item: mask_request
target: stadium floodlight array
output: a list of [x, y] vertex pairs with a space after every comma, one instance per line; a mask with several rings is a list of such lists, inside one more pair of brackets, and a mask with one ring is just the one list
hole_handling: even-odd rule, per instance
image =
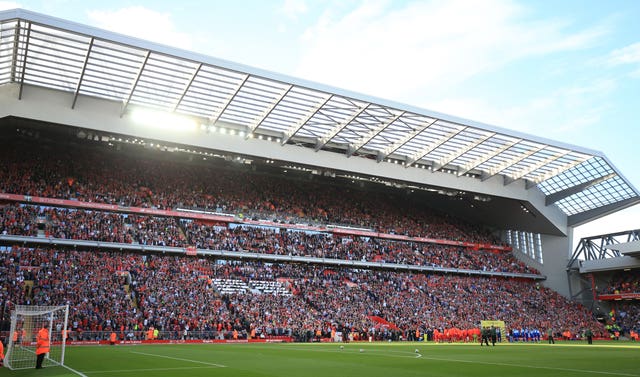
[[4, 365], [12, 370], [35, 368], [36, 362], [36, 336], [39, 330], [44, 327], [49, 330], [50, 350], [44, 359], [43, 366], [64, 366], [65, 342], [62, 335], [67, 333], [67, 325], [69, 309], [68, 305], [64, 306], [39, 306], [17, 305], [11, 316], [11, 329]]

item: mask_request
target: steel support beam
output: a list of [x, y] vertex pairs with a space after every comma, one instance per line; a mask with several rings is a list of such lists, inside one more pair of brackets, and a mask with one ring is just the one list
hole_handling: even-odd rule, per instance
[[194, 71], [185, 87], [182, 92], [182, 93], [178, 99], [173, 107], [172, 112], [175, 112], [181, 103], [192, 84], [195, 79], [200, 71], [203, 65], [202, 63], [199, 63]]
[[363, 108], [357, 108], [357, 111], [356, 111], [344, 121], [338, 124], [324, 136], [320, 138], [317, 142], [315, 149], [317, 152], [321, 149], [346, 127], [354, 120], [368, 109], [371, 104], [367, 103]]
[[518, 143], [522, 141], [522, 139], [514, 139], [516, 140], [509, 141], [504, 144], [500, 147], [490, 152], [467, 164], [458, 171], [458, 176], [462, 176], [472, 170], [489, 160], [512, 147]]
[[28, 57], [31, 29], [31, 23], [28, 24], [25, 46], [25, 51], [22, 66], [20, 81], [18, 99], [21, 100], [23, 92], [25, 75], [26, 68]]
[[545, 199], [545, 205], [550, 205], [558, 201], [580, 192], [588, 188], [598, 184], [616, 176], [618, 176], [614, 173], [610, 173], [602, 177], [599, 177], [582, 183], [565, 189], [554, 193], [549, 195]]
[[152, 51], [147, 51], [145, 55], [144, 59], [138, 71], [129, 93], [121, 111], [120, 118], [124, 115], [132, 97], [146, 65], [150, 56], [151, 52]]
[[76, 85], [76, 87], [74, 91], [74, 95], [71, 107], [71, 109], [74, 109], [76, 104], [79, 93], [82, 83], [86, 70], [90, 55], [95, 39], [96, 38], [91, 38], [85, 57], [83, 65], [80, 76]]
[[[238, 85], [233, 93], [219, 111], [210, 118], [209, 125], [214, 124], [218, 121], [220, 117], [228, 107], [235, 98], [250, 76], [250, 75], [247, 74], [244, 78]], [[250, 135], [250, 133], [247, 134]]]
[[284, 136], [283, 136], [281, 144], [284, 145], [294, 136], [295, 136], [300, 129], [304, 127], [304, 125], [318, 113], [333, 97], [333, 95], [329, 95], [329, 96], [316, 106], [310, 110], [304, 118], [300, 120], [290, 129], [286, 131]]
[[349, 157], [355, 153], [368, 143], [390, 125], [392, 124], [405, 114], [404, 111], [383, 122], [379, 125], [371, 130], [368, 134], [364, 135], [360, 141], [349, 146], [347, 153], [347, 157]]
[[379, 153], [377, 158], [378, 162], [382, 161], [390, 155], [394, 153], [399, 149], [405, 144], [414, 138], [422, 132], [430, 127], [440, 119], [434, 118], [417, 127], [407, 134], [402, 138], [398, 140]]
[[291, 90], [295, 86], [289, 85], [287, 89], [281, 93], [278, 97], [270, 107], [264, 111], [259, 120], [252, 125], [250, 125], [248, 129], [247, 134], [253, 133], [271, 113], [275, 109]]
[[457, 158], [476, 147], [496, 134], [495, 132], [488, 134], [473, 141], [467, 145], [457, 150], [442, 158], [434, 164], [432, 172], [434, 172], [450, 163]]
[[496, 175], [514, 165], [518, 163], [540, 151], [547, 147], [543, 145], [531, 149], [528, 151], [517, 155], [511, 159], [501, 164], [497, 167], [490, 170], [487, 174], [483, 176], [482, 181], [486, 180]]

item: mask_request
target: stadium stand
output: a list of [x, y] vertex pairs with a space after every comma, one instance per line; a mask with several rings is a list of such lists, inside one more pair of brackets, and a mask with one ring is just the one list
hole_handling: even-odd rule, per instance
[[606, 328], [612, 337], [627, 336], [633, 339], [637, 337], [638, 331], [640, 327], [640, 271], [623, 269], [607, 273], [606, 285], [598, 289], [598, 299], [610, 302], [610, 311], [605, 316], [607, 321]]
[[602, 293], [617, 294], [627, 293], [631, 293], [640, 294], [640, 273], [639, 269], [634, 271], [618, 271], [613, 274], [609, 280], [608, 287], [607, 285]]
[[[583, 285], [585, 262], [563, 257], [575, 227], [640, 202], [640, 194], [602, 153], [451, 116], [226, 62], [21, 10], [3, 11], [1, 45], [9, 58], [0, 74], [0, 101], [5, 112], [0, 129], [0, 250], [2, 329], [6, 328], [7, 313], [17, 304], [70, 304], [73, 339], [103, 339], [105, 330], [118, 330], [121, 339], [153, 339], [151, 327], [163, 330], [159, 336], [178, 340], [289, 336], [302, 341], [326, 339], [339, 330], [356, 339], [417, 339], [422, 332], [437, 340], [466, 340], [481, 319], [504, 319], [515, 334], [534, 334], [536, 329], [551, 328], [571, 339], [587, 327], [600, 335], [623, 327], [631, 332], [637, 321], [636, 302], [615, 303], [604, 327], [586, 308], [564, 298], [597, 301]], [[144, 110], [160, 110], [172, 123], [169, 132], [136, 128], [150, 119], [133, 116]], [[624, 276], [610, 283], [615, 295], [634, 295], [637, 275], [629, 280]], [[199, 124], [191, 135], [174, 133], [185, 116]]]
[[[295, 180], [223, 166], [214, 168], [174, 161], [159, 161], [157, 156], [132, 159], [113, 152], [96, 149], [87, 150], [47, 145], [24, 156], [25, 144], [1, 151], [8, 168], [0, 172], [0, 189], [8, 193], [88, 203], [116, 204], [121, 207], [175, 210], [179, 208], [208, 209], [231, 216], [228, 222], [210, 222], [184, 217], [145, 215], [116, 211], [7, 202], [0, 207], [2, 234], [51, 240], [62, 239], [101, 241], [106, 243], [184, 248], [194, 245], [199, 249], [359, 261], [363, 260], [461, 269], [480, 272], [478, 276], [461, 273], [412, 273], [292, 263], [221, 260], [183, 255], [81, 248], [10, 246], [2, 248], [2, 303], [46, 305], [70, 303], [72, 340], [104, 339], [108, 331], [117, 330], [122, 339], [143, 339], [150, 326], [161, 330], [161, 337], [176, 339], [222, 339], [286, 336], [301, 340], [330, 337], [336, 328], [349, 332], [354, 339], [408, 339], [417, 331], [427, 334], [448, 329], [474, 329], [482, 319], [504, 320], [514, 329], [555, 327], [576, 334], [587, 326], [602, 336], [606, 329], [584, 308], [528, 278], [501, 278], [480, 274], [489, 271], [534, 274], [538, 273], [508, 252], [384, 238], [383, 234], [438, 237], [446, 240], [501, 244], [486, 230], [412, 203], [399, 206], [381, 192], [343, 191], [338, 187]], [[373, 237], [296, 229], [291, 219], [303, 224], [356, 226], [374, 229], [382, 236]], [[242, 223], [242, 219], [263, 217], [286, 224], [288, 228]], [[386, 327], [371, 318], [385, 320]]]
[[[6, 162], [6, 169], [0, 172], [0, 192], [135, 207], [162, 209], [184, 208], [208, 210], [258, 218], [263, 215], [270, 220], [292, 222], [299, 219], [308, 222], [361, 227], [385, 233], [484, 243], [502, 243], [489, 233], [476, 226], [436, 213], [425, 206], [403, 200], [399, 201], [387, 192], [368, 192], [363, 196], [361, 190], [298, 180], [289, 180], [263, 174], [251, 174], [247, 171], [200, 164], [189, 164], [169, 161], [163, 156], [150, 152], [147, 158], [128, 157], [100, 149], [70, 148], [53, 145], [36, 147], [18, 142], [0, 152], [1, 159]], [[30, 148], [31, 159], [25, 160], [24, 150]]]
[[[255, 262], [239, 262], [223, 263], [197, 258], [96, 251], [78, 251], [13, 247], [2, 252], [6, 279], [4, 283], [10, 302], [42, 305], [70, 302], [72, 309], [70, 321], [73, 339], [94, 339], [113, 329], [142, 338], [144, 331], [151, 326], [162, 330], [163, 336], [180, 337], [186, 329], [189, 337], [229, 337], [233, 328], [247, 334], [251, 328], [261, 329], [258, 333], [301, 336], [306, 329], [326, 329], [338, 325], [371, 333], [375, 327], [368, 316], [380, 316], [406, 333], [414, 329], [475, 328], [479, 320], [492, 318], [506, 321], [512, 328], [539, 328], [547, 326], [579, 333], [584, 324], [591, 324], [604, 333], [603, 327], [595, 323], [589, 311], [570, 302], [551, 291], [523, 280], [451, 275], [429, 275], [343, 269], [328, 269], [320, 266], [278, 265]], [[28, 271], [33, 272], [32, 291], [26, 289]], [[279, 292], [264, 292], [265, 286], [280, 286]], [[249, 287], [263, 287], [259, 293]]]
[[626, 301], [628, 302], [618, 303], [610, 313], [609, 323], [607, 325], [608, 328], [617, 329], [624, 335], [632, 335], [632, 332], [638, 333], [640, 326], [640, 303], [636, 302]]
[[480, 250], [471, 250], [458, 246], [450, 246], [353, 236], [335, 236], [329, 233], [321, 233], [242, 225], [231, 228], [219, 225], [211, 226], [192, 221], [178, 221], [174, 218], [136, 215], [111, 212], [12, 204], [5, 207], [2, 211], [12, 224], [19, 218], [20, 230], [8, 225], [0, 229], [1, 234], [12, 235], [25, 235], [21, 229], [32, 230], [30, 235], [36, 236], [38, 227], [43, 228], [43, 236], [49, 238], [87, 240], [145, 245], [186, 247], [194, 244], [197, 248], [233, 251], [245, 251], [281, 255], [309, 256], [338, 259], [371, 261], [414, 265], [514, 273], [537, 273], [515, 259], [511, 254]]

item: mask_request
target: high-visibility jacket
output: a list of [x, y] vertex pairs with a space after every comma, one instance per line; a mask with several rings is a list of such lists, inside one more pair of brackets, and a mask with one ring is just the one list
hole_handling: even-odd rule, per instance
[[0, 360], [1, 362], [4, 358], [4, 347], [2, 342], [0, 340]]
[[110, 335], [110, 342], [114, 343], [116, 342], [116, 338], [117, 336], [115, 332], [112, 332]]
[[42, 328], [38, 331], [36, 339], [36, 355], [44, 354], [49, 352], [50, 343], [49, 332], [46, 328]]

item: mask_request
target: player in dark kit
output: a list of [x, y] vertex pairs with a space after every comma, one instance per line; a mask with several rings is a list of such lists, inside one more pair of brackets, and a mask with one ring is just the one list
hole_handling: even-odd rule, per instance
[[484, 343], [485, 344], [488, 346], [489, 346], [489, 340], [488, 342], [490, 335], [490, 331], [488, 328], [484, 327], [481, 330], [481, 345], [482, 347]]

